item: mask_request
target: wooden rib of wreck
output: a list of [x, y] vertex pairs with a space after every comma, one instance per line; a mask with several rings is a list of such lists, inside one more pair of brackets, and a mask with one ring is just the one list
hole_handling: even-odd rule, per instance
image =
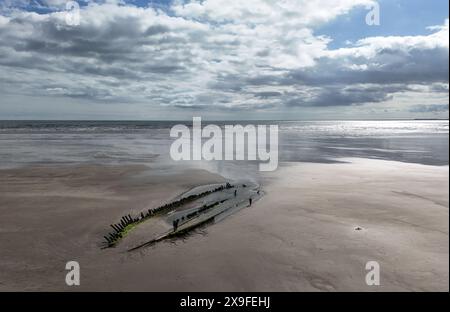
[[[190, 202], [205, 196], [209, 194], [221, 191], [235, 187], [228, 182], [227, 183], [218, 187], [214, 189], [203, 192], [198, 194], [194, 194], [184, 197], [172, 202], [168, 203], [156, 208], [148, 209], [145, 213], [141, 212], [137, 217], [133, 217], [129, 214], [122, 217], [118, 223], [109, 225], [115, 230], [107, 235], [108, 236], [104, 236], [105, 240], [105, 247], [111, 247], [115, 246], [126, 233], [129, 230], [134, 226], [148, 219], [175, 209]], [[202, 211], [209, 209], [219, 203], [214, 203], [213, 205], [209, 205], [209, 207], [204, 207]], [[196, 212], [190, 215], [186, 217], [190, 218], [194, 217], [199, 212]]]

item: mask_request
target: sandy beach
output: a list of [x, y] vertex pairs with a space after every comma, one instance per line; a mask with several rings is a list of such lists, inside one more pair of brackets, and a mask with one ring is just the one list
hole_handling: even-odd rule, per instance
[[[260, 182], [265, 196], [255, 204], [238, 212], [218, 223], [197, 231], [185, 239], [162, 243], [130, 253], [117, 248], [101, 249], [102, 236], [110, 230], [109, 225], [127, 213], [137, 213], [165, 202], [195, 186], [226, 181], [222, 176], [203, 170], [179, 170], [163, 171], [140, 165], [120, 165], [36, 166], [0, 170], [0, 290], [123, 291], [424, 291], [448, 291], [449, 237], [448, 190], [449, 166], [430, 166], [389, 161], [353, 158], [337, 164], [283, 163], [277, 171], [262, 175]], [[69, 287], [65, 285], [65, 263], [72, 260], [79, 261], [81, 268], [81, 286]], [[365, 263], [372, 260], [380, 262], [381, 286], [367, 286], [365, 282]]]

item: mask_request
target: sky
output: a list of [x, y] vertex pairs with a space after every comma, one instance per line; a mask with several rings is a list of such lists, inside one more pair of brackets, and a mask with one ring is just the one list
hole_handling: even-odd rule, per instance
[[[448, 0], [171, 0], [78, 0], [79, 10], [68, 10], [67, 0], [0, 0], [0, 119], [125, 120], [186, 120], [196, 116], [211, 120], [267, 119], [290, 120], [369, 119], [449, 118], [449, 37]], [[367, 16], [374, 17], [379, 12], [379, 24], [367, 23]]]

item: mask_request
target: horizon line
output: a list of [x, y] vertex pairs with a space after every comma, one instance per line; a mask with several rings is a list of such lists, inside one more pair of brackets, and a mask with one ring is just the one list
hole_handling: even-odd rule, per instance
[[[345, 119], [210, 119], [202, 117], [201, 118], [206, 121], [284, 121], [288, 122], [293, 121], [449, 121], [449, 118], [387, 118], [361, 119], [357, 118]], [[90, 122], [143, 122], [160, 121], [169, 122], [192, 121], [192, 117], [191, 119], [0, 119], [0, 122], [11, 121], [36, 121], [40, 122], [57, 121], [74, 121], [81, 122], [79, 121]]]

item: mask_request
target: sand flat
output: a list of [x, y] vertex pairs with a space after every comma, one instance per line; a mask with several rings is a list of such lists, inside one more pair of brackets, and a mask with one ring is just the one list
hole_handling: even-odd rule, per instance
[[[76, 290], [226, 291], [448, 291], [449, 243], [448, 186], [449, 168], [378, 160], [348, 159], [345, 164], [284, 163], [276, 172], [264, 174], [260, 182], [265, 195], [260, 201], [183, 240], [162, 243], [130, 254], [119, 248], [100, 249], [99, 244], [110, 223], [117, 221], [123, 214], [157, 206], [197, 185], [224, 182], [220, 176], [201, 170], [167, 173], [161, 176], [142, 166], [97, 166], [26, 168], [0, 171], [0, 290]], [[65, 287], [65, 262], [76, 259], [81, 264], [81, 287]], [[366, 286], [365, 281], [365, 262], [376, 260], [381, 264], [381, 286]]]

